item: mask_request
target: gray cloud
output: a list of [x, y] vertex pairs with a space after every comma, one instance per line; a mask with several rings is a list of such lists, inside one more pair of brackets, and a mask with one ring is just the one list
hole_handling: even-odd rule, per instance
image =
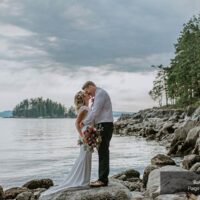
[[[18, 27], [19, 30], [15, 31], [16, 38], [7, 37], [12, 49], [18, 49], [14, 57], [22, 60], [31, 59], [31, 52], [27, 57], [27, 52], [33, 51], [32, 56], [32, 60], [42, 66], [44, 62], [60, 63], [60, 66], [71, 68], [79, 68], [83, 66], [112, 66], [115, 70], [130, 71], [137, 71], [150, 70], [149, 65], [163, 62], [169, 64], [169, 54], [172, 55], [173, 51], [173, 43], [175, 42], [182, 25], [188, 18], [197, 13], [197, 3], [200, 7], [200, 2], [193, 0], [189, 2], [185, 0], [172, 1], [166, 0], [162, 1], [162, 3], [158, 0], [138, 0], [134, 1], [126, 0], [121, 1], [109, 0], [107, 1], [103, 0], [94, 2], [90, 0], [79, 1], [65, 0], [56, 1], [48, 0], [38, 0], [34, 1], [28, 0], [7, 0], [0, 4], [0, 16], [1, 22], [11, 27]], [[115, 62], [120, 60], [123, 61], [130, 59], [137, 60], [137, 59], [144, 60], [137, 65], [137, 62]], [[148, 62], [145, 61], [151, 56], [157, 58]], [[37, 59], [35, 58], [39, 52], [42, 56]], [[25, 34], [25, 36], [20, 36], [19, 31]]]
[[80, 89], [83, 82], [89, 79], [93, 80], [99, 85], [108, 89], [113, 99], [114, 110], [125, 110], [130, 111], [130, 107], [135, 111], [155, 104], [148, 96], [148, 92], [151, 87], [155, 73], [150, 66], [153, 64], [161, 64], [168, 65], [173, 55], [174, 49], [173, 44], [176, 40], [182, 28], [183, 23], [187, 22], [191, 17], [199, 12], [200, 2], [199, 0], [124, 0], [102, 0], [98, 1], [88, 0], [79, 1], [69, 0], [0, 0], [0, 94], [1, 98], [0, 109], [5, 109], [12, 108], [21, 100], [28, 97], [41, 96], [48, 97], [60, 101], [69, 105], [73, 103], [72, 99], [75, 92]]

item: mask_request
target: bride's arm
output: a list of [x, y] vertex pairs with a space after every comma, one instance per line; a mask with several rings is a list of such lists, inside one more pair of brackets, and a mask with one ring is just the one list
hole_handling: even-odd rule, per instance
[[75, 124], [76, 128], [79, 133], [80, 136], [82, 136], [81, 127], [80, 125], [83, 120], [85, 117], [88, 111], [84, 110], [85, 111], [80, 112], [77, 117], [76, 120]]

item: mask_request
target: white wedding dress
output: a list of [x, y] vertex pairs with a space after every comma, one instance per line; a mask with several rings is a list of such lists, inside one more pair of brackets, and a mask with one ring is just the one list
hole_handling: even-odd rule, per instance
[[[75, 162], [71, 170], [68, 175], [63, 182], [59, 185], [58, 186], [54, 186], [45, 191], [46, 192], [41, 193], [41, 195], [39, 199], [41, 200], [43, 199], [42, 197], [56, 193], [62, 190], [64, 190], [70, 188], [70, 189], [75, 188], [84, 188], [89, 186], [91, 174], [91, 167], [92, 153], [84, 150], [83, 145], [81, 145], [80, 148], [80, 152], [79, 156]], [[85, 110], [89, 111], [88, 110], [90, 109], [86, 106], [82, 106], [79, 110], [78, 114], [79, 113]], [[83, 126], [82, 131], [84, 131], [86, 127], [84, 127]]]

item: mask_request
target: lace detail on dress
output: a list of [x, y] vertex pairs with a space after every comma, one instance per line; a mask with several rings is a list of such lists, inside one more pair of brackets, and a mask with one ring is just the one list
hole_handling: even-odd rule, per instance
[[89, 109], [89, 107], [87, 106], [81, 106], [78, 111], [77, 113], [79, 114], [80, 113], [83, 111], [88, 111]]

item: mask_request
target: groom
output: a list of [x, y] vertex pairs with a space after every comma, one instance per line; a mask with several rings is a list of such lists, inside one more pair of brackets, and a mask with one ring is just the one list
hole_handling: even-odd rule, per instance
[[101, 88], [97, 87], [94, 82], [90, 81], [87, 81], [83, 86], [82, 88], [85, 92], [86, 93], [94, 98], [92, 109], [88, 114], [84, 121], [83, 119], [82, 125], [86, 125], [91, 124], [93, 121], [97, 127], [100, 126], [102, 127], [101, 135], [102, 137], [102, 141], [100, 145], [98, 150], [99, 160], [99, 179], [96, 181], [91, 183], [90, 186], [93, 187], [97, 187], [106, 186], [108, 185], [109, 165], [109, 149], [110, 141], [112, 137], [113, 127], [113, 117], [111, 100], [107, 92]]

